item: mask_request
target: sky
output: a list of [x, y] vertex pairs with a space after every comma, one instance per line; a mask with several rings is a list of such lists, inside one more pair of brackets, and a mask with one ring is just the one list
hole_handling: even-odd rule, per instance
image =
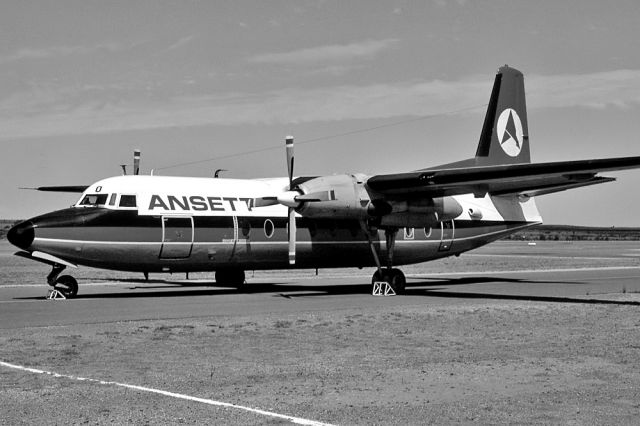
[[[532, 161], [556, 161], [640, 155], [640, 3], [634, 0], [524, 1], [515, 0], [333, 1], [142, 1], [2, 1], [0, 8], [0, 218], [19, 219], [66, 207], [76, 201], [77, 195], [43, 193], [18, 188], [52, 185], [85, 185], [121, 173], [120, 164], [132, 164], [133, 149], [142, 149], [142, 172], [167, 175], [212, 176], [215, 169], [226, 168], [225, 177], [255, 178], [287, 175], [283, 139], [290, 134], [296, 138], [296, 175], [311, 175], [360, 172], [371, 175], [415, 170], [473, 157], [497, 67], [507, 64], [524, 72]], [[546, 223], [604, 226], [640, 226], [639, 170], [609, 173], [617, 182], [541, 197], [536, 201]]]

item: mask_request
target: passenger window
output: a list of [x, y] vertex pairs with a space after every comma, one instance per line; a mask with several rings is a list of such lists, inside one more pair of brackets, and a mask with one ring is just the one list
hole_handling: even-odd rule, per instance
[[136, 199], [136, 195], [121, 195], [119, 205], [119, 207], [137, 207]]
[[415, 239], [414, 238], [414, 228], [404, 228], [404, 239], [411, 240]]
[[114, 206], [116, 201], [117, 195], [118, 194], [112, 193], [110, 197], [109, 204], [110, 206]]
[[273, 223], [270, 219], [266, 219], [264, 223], [264, 233], [267, 238], [271, 238], [273, 236], [275, 228]]

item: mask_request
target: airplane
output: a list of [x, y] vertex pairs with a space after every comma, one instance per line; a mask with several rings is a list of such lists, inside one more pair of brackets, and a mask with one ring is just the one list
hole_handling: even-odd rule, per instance
[[107, 178], [88, 186], [35, 188], [48, 191], [83, 192], [77, 203], [71, 207], [37, 216], [15, 225], [7, 235], [9, 241], [22, 250], [14, 254], [52, 266], [46, 282], [68, 299], [77, 296], [78, 282], [70, 275], [59, 275], [68, 267], [83, 266], [148, 274], [205, 271], [215, 271], [216, 285], [244, 287], [246, 270], [305, 268], [375, 267], [371, 284], [385, 284], [390, 292], [400, 294], [405, 290], [406, 276], [396, 267], [461, 254], [543, 221], [534, 201], [537, 196], [614, 181], [615, 178], [599, 176], [599, 172], [640, 168], [640, 157], [629, 157], [537, 163], [531, 163], [523, 73], [505, 64], [496, 74], [475, 156], [462, 161], [409, 172], [369, 176], [359, 173], [335, 175], [294, 177], [294, 138], [286, 137], [287, 177], [255, 179], [206, 178], [139, 175], [140, 154], [135, 153], [134, 174]]

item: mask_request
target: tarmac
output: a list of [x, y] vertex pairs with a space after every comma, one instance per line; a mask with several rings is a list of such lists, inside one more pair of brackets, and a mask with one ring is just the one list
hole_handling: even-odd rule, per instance
[[626, 292], [633, 293], [640, 292], [640, 267], [597, 267], [589, 268], [530, 271], [506, 271], [483, 273], [466, 272], [425, 276], [409, 275], [406, 294], [393, 297], [376, 297], [371, 295], [372, 288], [368, 276], [301, 278], [274, 277], [253, 280], [242, 290], [212, 286], [208, 280], [145, 281], [82, 284], [77, 299], [49, 301], [44, 299], [49, 286], [43, 285], [11, 286], [0, 287], [0, 329], [10, 329], [58, 325], [93, 324], [125, 321], [204, 318], [219, 316], [228, 317], [254, 315], [287, 314], [320, 311], [352, 310], [360, 307], [393, 306], [455, 305], [480, 300], [509, 300], [592, 304], [623, 303], [616, 301], [609, 302], [601, 295]]
[[[635, 394], [640, 385], [634, 362], [637, 358], [635, 312], [640, 303], [640, 244], [633, 242], [609, 243], [552, 243], [500, 242], [457, 258], [404, 268], [408, 283], [406, 294], [390, 297], [371, 296], [370, 272], [355, 269], [323, 271], [280, 271], [248, 273], [248, 284], [241, 290], [219, 287], [207, 276], [153, 276], [147, 282], [129, 274], [80, 270], [79, 297], [69, 300], [45, 300], [49, 286], [41, 283], [48, 270], [11, 257], [8, 248], [0, 256], [7, 282], [0, 284], [0, 404], [9, 422], [36, 423], [132, 423], [337, 424], [494, 423], [515, 422], [521, 424], [612, 421], [631, 424], [640, 413]], [[61, 392], [78, 405], [60, 406], [58, 400]]]

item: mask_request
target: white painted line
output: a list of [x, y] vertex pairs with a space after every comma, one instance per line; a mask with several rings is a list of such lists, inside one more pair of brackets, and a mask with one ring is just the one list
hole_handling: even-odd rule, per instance
[[544, 269], [523, 269], [519, 270], [491, 271], [474, 272], [472, 271], [465, 272], [437, 273], [407, 273], [407, 278], [427, 278], [440, 276], [477, 275], [483, 276], [486, 275], [507, 274], [536, 273], [574, 272], [589, 272], [598, 271], [621, 270], [640, 270], [640, 266], [613, 266], [609, 267], [592, 267], [570, 268]]
[[[612, 260], [619, 259], [619, 256], [603, 257], [595, 257], [573, 256], [561, 256], [549, 255], [533, 254], [529, 255], [513, 254], [490, 254], [468, 253], [462, 253], [466, 257], [489, 257], [494, 258], [498, 257], [503, 258], [507, 257], [518, 258], [527, 258], [550, 259], [574, 259], [597, 260]], [[627, 255], [623, 254], [620, 256], [632, 256], [637, 257], [637, 255]]]
[[0, 365], [5, 367], [37, 374], [43, 374], [52, 376], [58, 378], [65, 378], [73, 380], [97, 383], [103, 385], [110, 385], [132, 389], [145, 392], [153, 393], [175, 398], [216, 406], [238, 409], [262, 415], [289, 421], [296, 424], [318, 426], [331, 426], [331, 424], [285, 415], [259, 409], [218, 401], [165, 391], [157, 389], [134, 385], [110, 381], [79, 377], [26, 367], [0, 361]]

